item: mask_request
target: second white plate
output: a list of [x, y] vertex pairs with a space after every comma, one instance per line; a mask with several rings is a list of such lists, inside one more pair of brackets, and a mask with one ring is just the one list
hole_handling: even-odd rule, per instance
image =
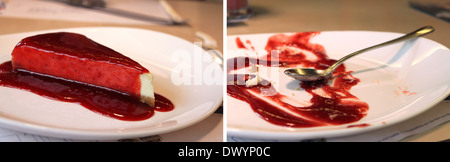
[[[279, 139], [305, 139], [342, 136], [360, 133], [384, 127], [400, 122], [422, 113], [448, 96], [450, 92], [450, 65], [448, 61], [450, 57], [450, 50], [442, 45], [426, 38], [418, 39], [392, 45], [359, 55], [345, 62], [348, 71], [354, 71], [353, 75], [361, 80], [359, 84], [352, 88], [350, 92], [369, 105], [368, 114], [358, 122], [335, 126], [328, 126], [308, 128], [293, 128], [274, 125], [262, 119], [252, 110], [248, 104], [227, 95], [227, 131], [229, 136], [238, 136], [252, 138]], [[312, 38], [311, 42], [323, 45], [329, 57], [334, 59], [338, 59], [352, 52], [401, 36], [403, 34], [384, 32], [358, 31], [325, 31]], [[242, 52], [237, 52], [238, 48], [235, 41], [237, 36], [243, 41], [250, 40], [256, 51], [264, 49], [268, 39], [272, 34], [253, 34], [249, 35], [228, 36], [228, 48], [227, 59], [244, 56]], [[282, 88], [292, 79], [283, 74], [284, 69], [280, 69], [279, 77], [280, 83], [271, 83], [280, 88], [276, 91], [288, 94], [294, 93], [294, 91]], [[369, 126], [348, 128], [348, 125], [363, 124]]]

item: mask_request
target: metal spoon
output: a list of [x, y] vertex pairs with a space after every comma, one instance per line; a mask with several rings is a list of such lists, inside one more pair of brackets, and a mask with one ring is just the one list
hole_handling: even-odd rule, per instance
[[319, 70], [308, 68], [299, 68], [287, 69], [283, 72], [287, 75], [295, 79], [302, 81], [315, 81], [325, 79], [327, 79], [331, 77], [334, 70], [345, 61], [350, 58], [357, 55], [370, 50], [384, 46], [403, 41], [413, 38], [425, 35], [434, 31], [434, 28], [431, 26], [426, 26], [410, 33], [395, 39], [382, 43], [354, 52], [340, 59], [329, 67], [329, 68], [323, 70]]

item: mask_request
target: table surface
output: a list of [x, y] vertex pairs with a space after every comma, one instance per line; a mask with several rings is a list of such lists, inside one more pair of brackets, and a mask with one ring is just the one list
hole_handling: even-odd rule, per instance
[[[195, 32], [201, 31], [209, 35], [217, 41], [219, 51], [222, 51], [223, 33], [223, 2], [219, 0], [207, 0], [203, 1], [191, 0], [178, 0], [176, 1], [168, 1], [175, 11], [184, 18], [188, 20], [188, 23], [184, 25], [174, 25], [170, 26], [164, 25], [133, 25], [93, 22], [81, 22], [54, 20], [38, 19], [12, 18], [13, 17], [0, 16], [0, 35], [13, 33], [17, 33], [43, 30], [64, 28], [85, 27], [128, 27], [146, 29], [167, 33], [181, 38], [190, 42], [201, 41], [195, 37]], [[223, 133], [222, 114], [214, 114], [203, 121], [190, 127], [177, 131], [161, 135], [164, 141], [181, 141], [185, 140], [190, 141], [223, 141]], [[198, 137], [186, 137], [180, 138], [179, 134], [190, 134]], [[197, 130], [194, 132], [190, 130]]]
[[412, 8], [409, 5], [408, 0], [313, 0], [281, 0], [277, 1], [267, 0], [255, 0], [249, 2], [254, 12], [254, 16], [244, 23], [232, 25], [228, 25], [227, 30], [228, 35], [259, 33], [314, 31], [345, 30], [382, 31], [405, 33], [409, 32], [423, 26], [430, 25], [437, 29], [434, 33], [424, 36], [448, 47], [450, 46], [450, 23], [436, 18]]
[[223, 32], [223, 21], [222, 2], [217, 0], [201, 1], [190, 0], [188, 1], [180, 0], [178, 1], [168, 1], [171, 6], [184, 18], [188, 20], [187, 25], [175, 25], [171, 26], [159, 25], [129, 25], [109, 23], [78, 22], [70, 21], [51, 20], [39, 19], [26, 19], [22, 18], [0, 17], [0, 34], [4, 34], [25, 32], [42, 30], [63, 28], [84, 27], [106, 27], [104, 26], [112, 27], [129, 27], [145, 29], [158, 31], [174, 35], [178, 37], [182, 38], [191, 42], [198, 41], [195, 37], [195, 31], [201, 31], [210, 35], [217, 41], [218, 49], [222, 52]]
[[[249, 2], [254, 14], [250, 19], [243, 23], [233, 24], [227, 26], [227, 35], [233, 35], [259, 33], [279, 33], [286, 32], [348, 30], [379, 31], [384, 31], [406, 33], [426, 25], [431, 25], [437, 30], [433, 33], [425, 37], [440, 43], [450, 48], [450, 23], [440, 19], [436, 18], [412, 8], [409, 5], [408, 0], [313, 0], [279, 0], [275, 1], [271, 0], [254, 0]], [[404, 139], [401, 141], [439, 141], [450, 138], [450, 121], [428, 131]]]

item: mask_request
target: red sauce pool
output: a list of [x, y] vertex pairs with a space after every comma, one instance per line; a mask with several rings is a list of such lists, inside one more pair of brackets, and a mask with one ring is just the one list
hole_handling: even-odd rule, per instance
[[[313, 97], [309, 101], [312, 105], [302, 107], [294, 106], [283, 101], [286, 96], [277, 92], [270, 82], [271, 81], [263, 80], [257, 85], [246, 88], [245, 81], [254, 77], [256, 75], [244, 74], [233, 74], [234, 70], [242, 69], [254, 64], [271, 67], [293, 67], [300, 66], [309, 67], [317, 69], [325, 69], [337, 60], [329, 59], [323, 46], [308, 41], [320, 32], [305, 32], [291, 35], [277, 34], [270, 37], [264, 49], [270, 54], [258, 58], [242, 57], [231, 58], [227, 61], [228, 65], [227, 70], [228, 74], [227, 79], [227, 94], [230, 96], [248, 103], [255, 113], [265, 120], [273, 124], [277, 125], [297, 128], [344, 124], [358, 121], [365, 116], [369, 108], [368, 104], [360, 100], [349, 92], [351, 88], [361, 81], [357, 78], [352, 76], [350, 71], [346, 71], [345, 67], [343, 64], [334, 71], [332, 79], [313, 82], [299, 82], [299, 86]], [[294, 47], [313, 54], [317, 58], [313, 60], [306, 59], [306, 54], [301, 52], [297, 53], [291, 50], [285, 50], [288, 47]], [[239, 37], [235, 41], [239, 48], [251, 51], [255, 50], [246, 47]], [[318, 95], [313, 91], [320, 88], [326, 95]], [[248, 39], [245, 43], [252, 44]], [[272, 50], [276, 50], [279, 52], [271, 53]], [[279, 56], [271, 56], [275, 54]]]
[[34, 74], [22, 71], [15, 71], [12, 69], [11, 60], [0, 65], [0, 85], [2, 86], [20, 89], [32, 92], [39, 95], [55, 100], [68, 102], [77, 103], [87, 108], [92, 111], [99, 113], [103, 115], [121, 120], [130, 121], [138, 121], [147, 119], [153, 116], [155, 111], [160, 111], [164, 112], [173, 110], [174, 106], [170, 100], [158, 94], [155, 94], [155, 106], [150, 106], [141, 102], [133, 96], [102, 88], [87, 85], [60, 79], [53, 78]]

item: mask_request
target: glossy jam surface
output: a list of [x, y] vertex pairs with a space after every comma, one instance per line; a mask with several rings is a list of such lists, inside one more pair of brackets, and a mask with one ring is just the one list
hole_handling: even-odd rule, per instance
[[60, 32], [58, 33], [49, 33], [31, 36], [23, 39], [19, 42], [11, 53], [13, 66], [14, 70], [22, 70], [52, 76], [103, 87], [130, 94], [138, 98], [140, 97], [141, 81], [139, 75], [150, 72], [135, 61], [107, 47], [95, 42], [83, 35], [75, 33]]
[[96, 61], [100, 61], [114, 63], [119, 65], [128, 67], [140, 70], [143, 73], [149, 71], [138, 63], [131, 59], [119, 53], [90, 39], [83, 35], [75, 33], [61, 32], [56, 33], [49, 33], [32, 36], [21, 40], [17, 46], [26, 46], [34, 48], [45, 51], [51, 51], [58, 54], [62, 55], [66, 55], [71, 57], [82, 58]]
[[45, 97], [60, 101], [77, 103], [93, 111], [103, 115], [121, 120], [132, 121], [136, 121], [148, 119], [154, 115], [154, 111], [170, 111], [174, 109], [174, 106], [171, 101], [161, 95], [155, 94], [156, 101], [154, 107], [148, 105], [140, 102], [136, 97], [106, 89], [78, 83], [70, 81], [43, 76], [21, 71], [17, 71], [13, 70], [11, 62], [9, 61], [0, 65], [0, 85], [3, 86], [25, 90]]
[[[320, 33], [318, 32], [307, 32], [290, 35], [280, 34], [273, 35], [269, 38], [265, 48], [268, 54], [257, 58], [247, 57], [238, 57], [229, 59], [227, 68], [228, 76], [227, 94], [230, 96], [248, 103], [255, 113], [263, 119], [273, 124], [283, 126], [300, 128], [344, 124], [358, 121], [365, 116], [369, 108], [368, 104], [360, 100], [355, 96], [350, 93], [350, 89], [359, 83], [359, 79], [351, 75], [351, 71], [347, 71], [344, 65], [339, 66], [334, 72], [332, 79], [313, 82], [299, 82], [299, 90], [303, 90], [311, 96], [309, 100], [309, 106], [295, 106], [287, 102], [292, 97], [280, 93], [273, 87], [269, 77], [264, 81], [264, 77], [259, 84], [249, 87], [245, 85], [245, 81], [254, 77], [254, 74], [236, 74], [234, 71], [254, 65], [270, 67], [281, 67], [280, 73], [287, 67], [306, 67], [318, 69], [324, 69], [328, 67], [336, 61], [327, 57], [324, 47], [318, 44], [310, 43], [311, 38]], [[244, 50], [255, 51], [249, 40], [244, 43], [239, 37], [236, 40], [237, 47]], [[313, 60], [309, 55], [313, 55]]]

